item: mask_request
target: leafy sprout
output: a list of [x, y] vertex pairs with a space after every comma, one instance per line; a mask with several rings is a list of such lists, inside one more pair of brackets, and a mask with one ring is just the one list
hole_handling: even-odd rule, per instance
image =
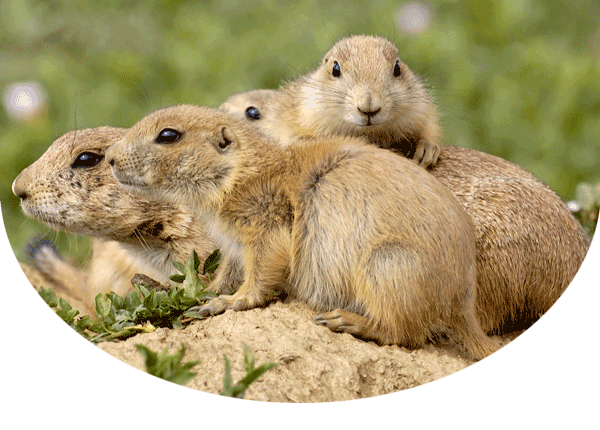
[[248, 346], [244, 343], [242, 343], [244, 354], [244, 366], [247, 374], [239, 381], [235, 384], [232, 383], [231, 370], [231, 365], [226, 355], [224, 355], [225, 365], [225, 373], [223, 381], [224, 387], [220, 394], [223, 396], [238, 398], [243, 398], [246, 390], [249, 386], [267, 371], [275, 367], [276, 363], [272, 362], [266, 363], [258, 367], [255, 367], [253, 354]]
[[[143, 284], [136, 284], [133, 291], [122, 297], [112, 292], [97, 295], [95, 299], [96, 317], [84, 316], [77, 318], [79, 311], [72, 308], [65, 299], [57, 299], [55, 292], [51, 289], [40, 288], [39, 293], [48, 305], [52, 307], [63, 320], [84, 337], [94, 343], [116, 339], [123, 339], [141, 332], [152, 332], [158, 327], [182, 328], [186, 311], [191, 307], [205, 302], [210, 298], [215, 297], [215, 293], [207, 292], [198, 275], [199, 259], [194, 250], [185, 265], [174, 261], [174, 266], [182, 273], [170, 277], [174, 282], [181, 283], [166, 291], [146, 288]], [[218, 251], [215, 251], [206, 261], [203, 268], [203, 274], [212, 274], [218, 265]]]
[[179, 350], [174, 354], [168, 354], [167, 347], [159, 354], [140, 344], [136, 344], [135, 346], [145, 359], [145, 364], [147, 373], [173, 383], [184, 385], [197, 375], [189, 370], [200, 362], [198, 361], [191, 361], [181, 364], [181, 360], [185, 352], [185, 347], [182, 343]]

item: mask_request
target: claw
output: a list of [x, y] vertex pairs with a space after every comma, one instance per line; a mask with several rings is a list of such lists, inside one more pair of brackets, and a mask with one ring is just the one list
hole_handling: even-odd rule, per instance
[[193, 313], [197, 314], [201, 317], [205, 318], [206, 317], [211, 316], [210, 309], [207, 308], [207, 305], [200, 305], [189, 308], [186, 312], [187, 313]]
[[316, 324], [323, 325], [327, 323], [327, 320], [324, 314], [319, 314], [313, 318], [313, 320]]

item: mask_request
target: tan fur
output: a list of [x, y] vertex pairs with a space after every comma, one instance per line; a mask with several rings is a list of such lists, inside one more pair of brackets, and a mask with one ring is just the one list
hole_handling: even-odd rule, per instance
[[499, 333], [527, 328], [552, 306], [568, 286], [581, 266], [590, 244], [588, 236], [557, 194], [532, 174], [516, 165], [498, 157], [468, 148], [444, 146], [437, 165], [430, 172], [453, 193], [473, 219], [476, 231], [478, 283], [478, 305], [480, 321], [486, 331]]
[[[548, 187], [528, 171], [503, 159], [472, 149], [443, 145], [437, 164], [429, 171], [451, 191], [464, 207], [473, 220], [476, 231], [478, 287], [477, 308], [482, 326], [487, 333], [503, 333], [527, 328], [552, 306], [573, 279], [587, 252], [589, 239], [577, 221], [569, 212], [564, 202]], [[255, 90], [229, 98], [227, 110], [264, 133], [271, 135], [276, 134], [273, 124], [268, 123], [281, 104], [279, 99], [286, 96], [274, 90]], [[261, 114], [259, 121], [248, 121], [243, 113], [248, 106], [254, 106]], [[326, 118], [330, 108], [314, 103], [315, 116]], [[331, 136], [338, 134], [339, 124], [332, 124]], [[290, 129], [282, 133], [282, 140], [287, 140], [292, 133]], [[362, 59], [364, 63], [379, 61], [371, 56]], [[373, 79], [372, 86], [380, 85], [379, 80]], [[319, 133], [327, 136], [327, 130], [322, 128]], [[286, 127], [279, 120], [277, 128]], [[291, 141], [281, 143], [287, 147]], [[315, 100], [322, 100], [318, 95]]]
[[[441, 134], [436, 107], [430, 94], [416, 75], [400, 60], [397, 47], [385, 38], [359, 35], [342, 39], [336, 43], [324, 57], [321, 64], [312, 72], [284, 86], [277, 110], [281, 119], [296, 137], [362, 136], [379, 147], [390, 149], [411, 158], [425, 167], [436, 164], [440, 148], [440, 138]], [[339, 65], [341, 74], [337, 77], [333, 76], [332, 69], [335, 62]], [[394, 70], [397, 60], [402, 74], [394, 77]], [[277, 125], [277, 129], [285, 129], [285, 125]], [[375, 61], [364, 61], [372, 57]], [[369, 116], [363, 112], [375, 113]]]
[[91, 237], [92, 257], [87, 268], [82, 271], [60, 263], [60, 259], [50, 259], [38, 262], [38, 268], [57, 282], [61, 283], [88, 304], [92, 303], [96, 294], [113, 291], [121, 295], [132, 289], [131, 278], [137, 273], [142, 273], [162, 283], [169, 283], [168, 277], [176, 271], [171, 262], [173, 258], [183, 262], [195, 248], [201, 259], [206, 257], [214, 248], [197, 218], [184, 207], [140, 199], [127, 192], [114, 178], [110, 168], [104, 159], [94, 166], [82, 168], [71, 167], [80, 154], [87, 152], [103, 155], [109, 146], [124, 135], [125, 129], [106, 127], [69, 132], [56, 140], [36, 162], [22, 171], [13, 183], [13, 192], [21, 198], [21, 207], [26, 215], [43, 222], [53, 228]]
[[[143, 119], [107, 151], [107, 159], [116, 177], [133, 192], [145, 197], [189, 205], [197, 210], [225, 257], [210, 288], [222, 292], [239, 287], [235, 294], [220, 296], [198, 310], [203, 314], [217, 314], [227, 309], [242, 310], [262, 305], [280, 288], [322, 312], [317, 321], [336, 331], [348, 332], [384, 343], [395, 343], [418, 348], [441, 325], [449, 327], [462, 337], [469, 353], [479, 360], [497, 349], [481, 330], [475, 314], [476, 281], [474, 231], [470, 219], [458, 202], [428, 172], [405, 159], [364, 143], [362, 139], [342, 138], [309, 142], [285, 150], [240, 121], [218, 110], [184, 105], [158, 111]], [[169, 129], [179, 132], [178, 139], [166, 143], [159, 138]]]
[[[276, 139], [282, 145], [288, 145], [293, 143], [297, 137], [287, 124], [281, 119], [277, 112], [279, 108], [274, 108], [266, 110], [261, 108], [267, 104], [270, 106], [280, 101], [282, 93], [276, 90], [260, 89], [234, 95], [228, 98], [218, 109], [228, 113], [237, 118], [241, 118], [250, 123], [258, 125], [256, 129], [271, 139]], [[248, 115], [248, 110], [252, 108], [258, 109], [260, 116], [257, 120]]]

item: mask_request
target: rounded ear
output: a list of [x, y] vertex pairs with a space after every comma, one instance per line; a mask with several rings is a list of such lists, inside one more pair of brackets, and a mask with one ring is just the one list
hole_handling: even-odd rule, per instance
[[230, 128], [226, 126], [222, 126], [219, 131], [219, 138], [215, 143], [215, 147], [219, 153], [223, 154], [231, 151], [235, 147], [236, 143], [236, 138], [234, 134]]

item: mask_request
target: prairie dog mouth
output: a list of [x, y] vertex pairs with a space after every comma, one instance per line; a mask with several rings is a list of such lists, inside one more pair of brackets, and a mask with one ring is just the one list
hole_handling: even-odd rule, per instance
[[117, 170], [114, 167], [112, 170], [114, 176], [123, 186], [132, 187], [147, 187], [148, 185], [147, 183], [136, 175], [134, 177], [126, 172]]

